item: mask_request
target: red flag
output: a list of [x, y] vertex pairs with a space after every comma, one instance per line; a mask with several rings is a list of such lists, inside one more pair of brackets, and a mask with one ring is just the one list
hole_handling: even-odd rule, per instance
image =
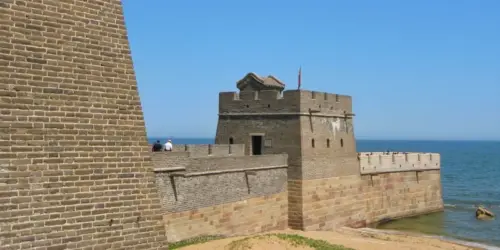
[[298, 77], [298, 89], [300, 89], [301, 85], [301, 67], [299, 68]]

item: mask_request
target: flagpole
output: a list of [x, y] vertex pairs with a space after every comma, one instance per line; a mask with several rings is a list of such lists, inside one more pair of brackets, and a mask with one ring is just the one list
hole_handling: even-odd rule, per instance
[[299, 67], [298, 78], [298, 89], [302, 88], [301, 87], [301, 66]]

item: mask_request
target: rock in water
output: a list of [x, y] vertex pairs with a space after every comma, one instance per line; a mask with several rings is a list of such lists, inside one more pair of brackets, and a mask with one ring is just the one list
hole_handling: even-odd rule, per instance
[[496, 216], [492, 212], [488, 210], [481, 206], [476, 209], [476, 218], [480, 220], [483, 220], [492, 219]]

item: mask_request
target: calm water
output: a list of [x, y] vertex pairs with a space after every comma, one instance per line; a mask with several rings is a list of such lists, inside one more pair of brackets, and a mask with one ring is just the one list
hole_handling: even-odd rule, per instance
[[[485, 243], [496, 246], [500, 246], [500, 219], [489, 221], [479, 221], [474, 218], [475, 206], [481, 204], [487, 207], [496, 214], [500, 216], [500, 142], [449, 141], [363, 141], [358, 141], [358, 151], [384, 151], [388, 150], [395, 151], [418, 152], [436, 152], [441, 154], [442, 166], [441, 174], [443, 189], [443, 196], [445, 204], [445, 211], [441, 213], [400, 220], [383, 225], [382, 229], [402, 230], [413, 231], [431, 234], [442, 235], [460, 239]], [[206, 144], [213, 143], [213, 139], [183, 139], [173, 137], [174, 144]], [[160, 140], [165, 143], [165, 138]], [[149, 141], [154, 142], [155, 138]]]

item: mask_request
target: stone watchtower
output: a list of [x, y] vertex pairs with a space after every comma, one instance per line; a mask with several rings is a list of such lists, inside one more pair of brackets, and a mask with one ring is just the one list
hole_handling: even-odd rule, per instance
[[315, 199], [308, 196], [307, 189], [314, 188], [319, 179], [352, 175], [359, 175], [360, 171], [357, 156], [352, 117], [352, 98], [349, 96], [302, 90], [291, 90], [283, 91], [285, 86], [280, 80], [273, 76], [261, 77], [253, 73], [250, 73], [236, 83], [241, 92], [222, 92], [219, 96], [219, 117], [216, 138], [216, 144], [246, 144], [246, 154], [252, 155], [286, 153], [289, 157], [288, 181], [289, 189], [289, 227], [296, 229], [307, 229], [312, 227], [309, 221], [310, 214], [305, 206], [307, 198]]

